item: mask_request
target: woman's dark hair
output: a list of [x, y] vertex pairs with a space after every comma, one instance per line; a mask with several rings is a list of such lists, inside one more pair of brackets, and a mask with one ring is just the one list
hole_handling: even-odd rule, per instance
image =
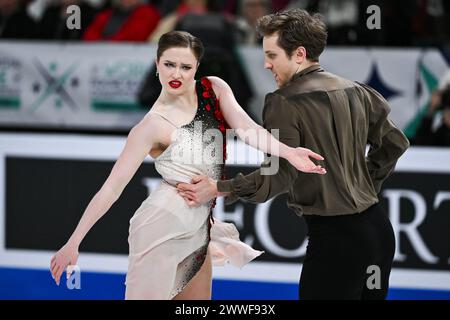
[[183, 31], [170, 31], [170, 32], [163, 34], [160, 38], [158, 42], [157, 55], [157, 62], [159, 60], [165, 50], [176, 47], [189, 48], [191, 49], [198, 62], [200, 62], [203, 56], [204, 52], [204, 48], [202, 43], [200, 39], [194, 36], [187, 32]]

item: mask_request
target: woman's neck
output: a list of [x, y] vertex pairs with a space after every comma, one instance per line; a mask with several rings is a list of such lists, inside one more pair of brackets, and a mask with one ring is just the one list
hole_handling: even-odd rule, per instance
[[163, 105], [167, 105], [172, 107], [183, 108], [187, 108], [191, 107], [196, 106], [197, 102], [197, 97], [195, 89], [195, 81], [191, 88], [182, 94], [176, 95], [170, 93], [165, 90], [162, 90], [160, 95], [158, 99]]

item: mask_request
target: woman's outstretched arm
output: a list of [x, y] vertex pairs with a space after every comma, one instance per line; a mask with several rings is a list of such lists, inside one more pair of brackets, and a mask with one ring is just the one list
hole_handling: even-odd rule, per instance
[[208, 77], [213, 85], [213, 89], [220, 101], [221, 110], [225, 119], [231, 128], [235, 129], [237, 136], [247, 144], [267, 154], [287, 159], [297, 170], [309, 173], [325, 174], [326, 170], [320, 166], [311, 161], [310, 157], [317, 160], [323, 160], [322, 156], [308, 149], [299, 147], [293, 148], [279, 141], [265, 129], [253, 121], [237, 102], [231, 89], [227, 83], [218, 77]]
[[127, 138], [125, 146], [106, 181], [89, 203], [82, 216], [76, 228], [67, 242], [51, 259], [50, 269], [55, 282], [59, 285], [61, 275], [68, 265], [75, 265], [78, 258], [78, 248], [84, 237], [92, 227], [110, 208], [119, 197], [151, 149], [154, 142], [158, 141], [159, 123], [156, 119], [148, 115], [138, 124], [132, 128]]

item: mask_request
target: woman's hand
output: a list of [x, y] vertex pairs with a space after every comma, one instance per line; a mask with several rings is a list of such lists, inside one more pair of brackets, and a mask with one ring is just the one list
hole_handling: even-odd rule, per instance
[[52, 276], [55, 281], [57, 285], [59, 285], [61, 276], [65, 269], [67, 268], [67, 277], [69, 277], [72, 270], [67, 266], [72, 266], [76, 265], [79, 256], [78, 247], [69, 243], [67, 243], [51, 258], [50, 269]]
[[287, 154], [286, 158], [297, 170], [308, 173], [326, 174], [326, 169], [319, 165], [316, 165], [310, 158], [318, 160], [325, 160], [322, 156], [306, 148], [297, 147], [299, 148], [291, 148]]

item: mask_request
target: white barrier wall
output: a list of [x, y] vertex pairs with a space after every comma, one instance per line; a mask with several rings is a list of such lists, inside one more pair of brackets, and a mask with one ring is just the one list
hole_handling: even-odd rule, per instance
[[[11, 134], [1, 133], [0, 138], [0, 228], [0, 267], [42, 269], [47, 269], [50, 257], [58, 247], [64, 243], [75, 227], [86, 205], [104, 181], [125, 142], [125, 138], [104, 136], [45, 134]], [[382, 203], [389, 213], [396, 235], [397, 245], [391, 283], [393, 288], [404, 288], [450, 290], [450, 171], [450, 150], [412, 147], [402, 156], [392, 177], [388, 179], [381, 194]], [[284, 195], [264, 204], [254, 205], [241, 202], [225, 208], [220, 198], [214, 212], [216, 217], [235, 223], [243, 240], [266, 253], [241, 270], [230, 267], [214, 268], [214, 279], [223, 279], [297, 283], [306, 249], [305, 227], [302, 221], [286, 207]], [[85, 271], [126, 273], [127, 268], [127, 252], [128, 222], [134, 211], [160, 181], [150, 158], [147, 158], [118, 201], [90, 232], [83, 243], [78, 265]], [[232, 176], [239, 171], [245, 172], [257, 167], [263, 155], [240, 144], [229, 146], [228, 175]]]

